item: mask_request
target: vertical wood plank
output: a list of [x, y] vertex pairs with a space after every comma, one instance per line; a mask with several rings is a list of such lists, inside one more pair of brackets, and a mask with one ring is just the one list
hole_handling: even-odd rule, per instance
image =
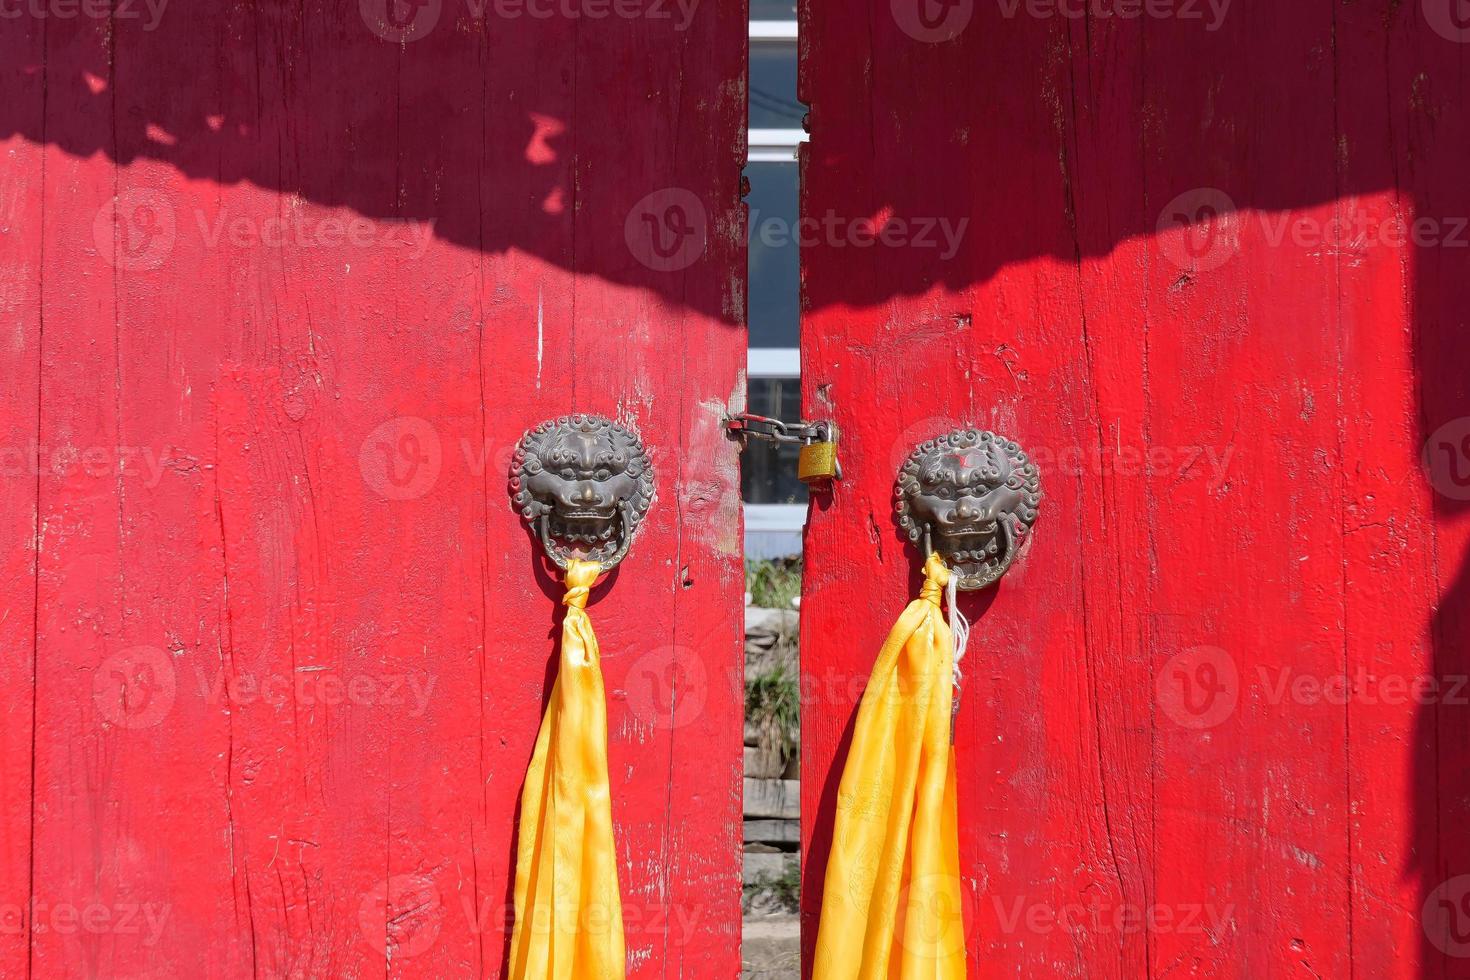
[[[33, 891], [34, 919], [30, 953], [33, 974], [102, 973], [150, 961], [144, 933], [82, 932], [75, 923], [82, 908], [167, 902], [157, 882], [169, 873], [152, 846], [139, 847], [131, 832], [169, 790], [150, 778], [167, 741], [150, 727], [169, 710], [172, 664], [159, 639], [149, 635], [128, 610], [144, 608], [148, 589], [129, 590], [124, 545], [127, 529], [122, 503], [124, 472], [110, 462], [128, 437], [119, 418], [118, 282], [130, 265], [152, 263], [161, 213], [147, 197], [112, 207], [116, 188], [113, 30], [107, 21], [84, 19], [44, 24], [46, 77], [44, 246], [47, 275], [42, 280], [42, 314], [48, 328], [41, 353], [40, 444], [71, 463], [44, 469], [39, 488]], [[83, 454], [102, 453], [103, 466], [78, 466]]]
[[[1470, 731], [1466, 710], [1470, 672], [1470, 506], [1470, 383], [1463, 368], [1470, 354], [1466, 312], [1470, 307], [1470, 283], [1465, 275], [1470, 254], [1470, 191], [1460, 176], [1470, 145], [1470, 123], [1464, 111], [1470, 76], [1470, 33], [1450, 5], [1427, 1], [1417, 17], [1403, 17], [1388, 40], [1388, 109], [1392, 139], [1394, 186], [1402, 190], [1412, 246], [1397, 270], [1408, 278], [1407, 323], [1413, 340], [1418, 432], [1413, 446], [1420, 460], [1419, 486], [1428, 480], [1429, 511], [1410, 540], [1423, 548], [1424, 530], [1433, 528], [1433, 546], [1404, 564], [1391, 616], [1385, 615], [1379, 631], [1423, 636], [1432, 654], [1430, 664], [1411, 677], [1425, 686], [1410, 699], [1414, 718], [1412, 738], [1412, 777], [1405, 782], [1414, 804], [1401, 845], [1405, 854], [1401, 887], [1418, 889], [1408, 904], [1422, 927], [1417, 938], [1400, 923], [1396, 931], [1419, 941], [1418, 964], [1422, 977], [1463, 977], [1470, 954], [1470, 847], [1463, 834], [1465, 806], [1470, 794]], [[1418, 574], [1430, 574], [1435, 604], [1427, 610], [1403, 600]], [[1364, 894], [1363, 919], [1382, 923], [1384, 904], [1377, 894]], [[1386, 573], [1393, 571], [1391, 558], [1378, 558]], [[1390, 905], [1391, 921], [1407, 917]], [[1369, 104], [1383, 104], [1380, 91]]]
[[[1144, 107], [1159, 123], [1149, 141], [1149, 189], [1171, 228], [1156, 236], [1148, 308], [1156, 445], [1202, 447], [1230, 463], [1209, 479], [1191, 473], [1156, 477], [1156, 532], [1162, 542], [1152, 602], [1161, 627], [1152, 653], [1161, 705], [1155, 759], [1158, 794], [1157, 902], [1170, 909], [1198, 904], [1225, 924], [1219, 936], [1160, 929], [1153, 946], [1156, 969], [1187, 959], [1244, 977], [1293, 963], [1329, 976], [1350, 973], [1346, 709], [1295, 694], [1297, 680], [1325, 683], [1345, 672], [1340, 411], [1343, 337], [1332, 315], [1336, 279], [1333, 258], [1314, 242], [1281, 230], [1281, 224], [1326, 227], [1336, 194], [1330, 9], [1298, 7], [1279, 20], [1242, 6], [1214, 36], [1188, 40], [1184, 25], [1163, 32], [1171, 44], [1148, 44], [1144, 63], [1152, 84]], [[1272, 89], [1290, 91], [1301, 112], [1264, 158], [1232, 134], [1270, 127], [1265, 102]], [[1195, 73], [1202, 57], [1212, 66], [1212, 83], [1220, 86], [1208, 119], [1199, 114], [1206, 86], [1163, 82]], [[1211, 197], [1230, 202], [1225, 220], [1204, 226]], [[1220, 248], [1185, 262], [1190, 235]], [[1274, 67], [1263, 76], [1249, 67], [1258, 57]], [[1210, 659], [1219, 663], [1221, 681], [1210, 682]]]
[[12, 126], [0, 128], [0, 157], [16, 177], [0, 189], [0, 372], [0, 386], [6, 393], [6, 406], [0, 417], [0, 541], [0, 686], [7, 694], [0, 716], [0, 936], [0, 975], [25, 975], [29, 956], [32, 831], [32, 745], [35, 716], [35, 625], [39, 396], [44, 179], [41, 148], [20, 135], [42, 125], [45, 75], [41, 26], [33, 22], [9, 27], [0, 36], [0, 77], [18, 118]]
[[1436, 676], [1433, 608], [1441, 602], [1432, 532], [1435, 522], [1435, 492], [1421, 465], [1423, 402], [1430, 366], [1423, 344], [1422, 312], [1435, 306], [1416, 281], [1424, 257], [1410, 239], [1396, 248], [1383, 238], [1410, 229], [1420, 209], [1418, 192], [1399, 178], [1408, 160], [1407, 121], [1415, 113], [1408, 59], [1394, 50], [1407, 41], [1419, 49], [1413, 59], [1440, 79], [1444, 44], [1421, 48], [1414, 39], [1429, 31], [1417, 10], [1394, 18], [1386, 47], [1379, 13], [1339, 4], [1335, 14], [1339, 182], [1347, 193], [1333, 207], [1345, 227], [1369, 229], [1335, 254], [1337, 289], [1334, 316], [1342, 341], [1340, 422], [1344, 446], [1342, 481], [1344, 562], [1345, 660], [1353, 698], [1347, 710], [1351, 915], [1353, 975], [1446, 976], [1443, 958], [1429, 939], [1433, 924], [1423, 916], [1424, 901], [1443, 879], [1432, 876], [1439, 860], [1437, 762], [1429, 758], [1423, 718], [1442, 710], [1419, 695]]

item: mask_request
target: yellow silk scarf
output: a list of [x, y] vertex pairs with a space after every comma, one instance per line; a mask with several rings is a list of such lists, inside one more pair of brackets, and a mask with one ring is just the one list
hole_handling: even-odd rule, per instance
[[597, 640], [585, 608], [590, 590], [602, 569], [598, 564], [573, 560], [569, 563], [559, 667], [522, 792], [514, 895], [515, 917], [510, 956], [509, 980], [622, 980], [625, 974], [625, 946], [611, 813], [607, 753], [607, 715]]
[[953, 980], [967, 977], [958, 854], [955, 764], [951, 742], [954, 636], [942, 613], [941, 598], [951, 574], [938, 554], [928, 558], [921, 596], [906, 608], [880, 651], [858, 712], [852, 744], [840, 783], [836, 818], [821, 910], [813, 980]]

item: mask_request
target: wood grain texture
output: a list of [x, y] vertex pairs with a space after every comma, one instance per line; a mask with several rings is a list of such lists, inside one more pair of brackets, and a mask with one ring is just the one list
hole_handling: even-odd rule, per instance
[[[43, 254], [40, 193], [42, 152], [38, 146], [9, 133], [0, 133], [0, 159], [17, 178], [0, 183], [0, 334], [0, 390], [5, 391], [6, 409], [0, 413], [0, 590], [0, 689], [6, 694], [0, 716], [0, 900], [0, 976], [24, 976], [30, 927], [22, 899], [30, 893], [32, 804], [32, 738], [35, 702], [36, 505], [38, 478], [27, 448], [36, 440], [41, 333], [40, 270]], [[38, 126], [44, 109], [40, 74], [26, 69], [37, 61], [42, 40], [38, 24], [0, 31], [0, 77], [14, 112]]]
[[[7, 484], [0, 584], [8, 705], [0, 738], [0, 903], [26, 909], [16, 943], [0, 943], [3, 976], [500, 976], [508, 935], [515, 807], [549, 685], [561, 588], [544, 573], [505, 489], [513, 446], [531, 424], [572, 411], [602, 412], [638, 429], [655, 462], [658, 498], [630, 558], [592, 597], [609, 695], [614, 810], [632, 977], [733, 976], [738, 964], [741, 749], [740, 524], [736, 454], [719, 421], [744, 405], [744, 247], [739, 237], [745, 70], [743, 11], [700, 6], [691, 17], [501, 17], [494, 6], [439, 3], [435, 28], [406, 44], [377, 37], [355, 1], [280, 5], [188, 4], [149, 18], [25, 20], [2, 36], [8, 87], [0, 125], [4, 149], [0, 372], [8, 386], [2, 438], [74, 461]], [[625, 229], [643, 199], [672, 191], [704, 208], [703, 247], [681, 268], [660, 270]]]
[[[871, 658], [917, 584], [917, 561], [891, 519], [895, 470], [913, 445], [953, 427], [976, 424], [1017, 438], [1042, 464], [1045, 499], [1031, 548], [994, 593], [966, 600], [975, 625], [958, 733], [962, 860], [973, 976], [1470, 976], [1467, 850], [1458, 827], [1466, 798], [1464, 501], [1420, 457], [1443, 442], [1462, 468], [1470, 461], [1452, 426], [1470, 414], [1465, 323], [1470, 193], [1451, 174], [1470, 150], [1464, 107], [1468, 46], [1434, 27], [1429, 4], [1230, 4], [1218, 21], [1205, 5], [1162, 5], [1175, 16], [1066, 16], [1046, 5], [930, 4], [971, 18], [956, 38], [931, 44], [902, 29], [914, 5], [898, 0], [847, 11], [804, 5], [803, 99], [812, 106], [802, 213], [843, 228], [864, 220], [967, 224], [955, 249], [892, 238], [865, 246], [826, 232], [804, 252], [803, 380], [807, 415], [834, 417], [842, 431], [845, 480], [812, 510], [803, 603], [804, 934], [811, 954], [841, 762]], [[1401, 233], [1426, 218], [1438, 236]]]

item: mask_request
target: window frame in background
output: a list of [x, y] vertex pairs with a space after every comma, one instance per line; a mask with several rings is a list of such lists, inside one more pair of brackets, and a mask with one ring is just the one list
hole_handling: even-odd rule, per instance
[[[807, 504], [760, 504], [744, 503], [746, 558], [760, 558], [799, 554], [808, 508]], [[801, 128], [781, 129], [757, 128], [748, 130], [747, 166], [758, 163], [787, 163], [797, 161], [799, 145], [807, 140], [807, 133]], [[800, 378], [800, 347], [784, 348], [748, 348], [747, 379], [791, 380]], [[751, 46], [764, 45], [797, 46], [798, 26], [795, 20], [756, 20], [750, 22], [749, 38]]]

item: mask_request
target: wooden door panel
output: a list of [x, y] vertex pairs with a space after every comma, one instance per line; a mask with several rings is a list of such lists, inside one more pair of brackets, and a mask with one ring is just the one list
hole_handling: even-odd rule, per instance
[[[974, 975], [1458, 976], [1462, 968], [1463, 847], [1444, 822], [1464, 792], [1465, 731], [1450, 692], [1465, 672], [1459, 575], [1465, 530], [1452, 476], [1420, 466], [1426, 444], [1464, 462], [1458, 421], [1470, 414], [1463, 364], [1464, 254], [1447, 240], [1470, 201], [1450, 171], [1466, 151], [1461, 45], [1419, 6], [1279, 9], [1236, 3], [1214, 18], [1068, 16], [1047, 5], [950, 4], [949, 41], [911, 17], [913, 3], [875, 3], [864, 17], [806, 5], [803, 98], [811, 104], [812, 136], [805, 153], [804, 217], [833, 222], [804, 253], [803, 365], [806, 415], [835, 418], [843, 434], [844, 481], [812, 510], [803, 606], [805, 934], [814, 939], [838, 777], [857, 699], [880, 641], [917, 587], [917, 561], [891, 519], [895, 470], [911, 447], [952, 427], [975, 424], [1016, 437], [1041, 463], [1045, 498], [1030, 551], [993, 593], [965, 601], [974, 621], [958, 742], [968, 945]], [[954, 246], [913, 236], [919, 224], [965, 230]], [[859, 241], [841, 231], [866, 220], [890, 229]], [[1442, 237], [1392, 234], [1425, 217]]]
[[[507, 940], [517, 799], [549, 685], [561, 587], [546, 576], [506, 492], [511, 453], [526, 427], [572, 411], [604, 413], [638, 429], [655, 462], [658, 500], [628, 560], [592, 598], [610, 699], [610, 757], [631, 976], [733, 974], [738, 959], [740, 728], [740, 528], [736, 458], [719, 419], [743, 406], [743, 248], [738, 239], [745, 31], [740, 11], [700, 7], [688, 17], [536, 18], [447, 1], [420, 37], [380, 37], [368, 4], [327, 1], [292, 7], [198, 4], [146, 21], [55, 20], [3, 42], [26, 66], [5, 115], [8, 205], [25, 235], [0, 239], [17, 291], [6, 290], [6, 372], [20, 392], [5, 431], [100, 457], [6, 497], [8, 619], [25, 624], [5, 670], [14, 690], [29, 691], [28, 649], [36, 647], [35, 687], [6, 718], [4, 811], [23, 820], [0, 852], [4, 902], [37, 907], [4, 956], [50, 974], [237, 976], [500, 975]], [[666, 262], [640, 236], [672, 203], [690, 204], [696, 245]], [[89, 929], [56, 927], [60, 907], [97, 908]], [[34, 539], [28, 500], [40, 509], [39, 584], [27, 585]], [[35, 787], [28, 785], [34, 707]]]

